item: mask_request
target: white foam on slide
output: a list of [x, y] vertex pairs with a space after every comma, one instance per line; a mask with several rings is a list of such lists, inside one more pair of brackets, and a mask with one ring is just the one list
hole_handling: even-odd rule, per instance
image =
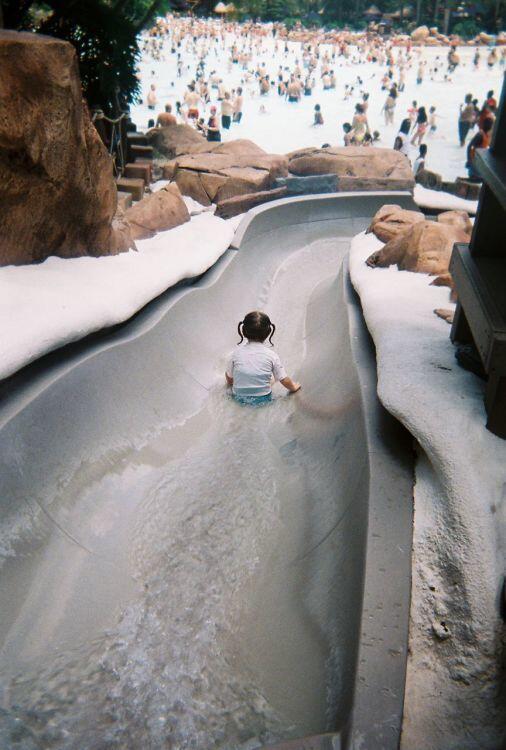
[[127, 320], [150, 301], [181, 280], [198, 276], [214, 264], [230, 245], [239, 217], [226, 221], [204, 211], [179, 227], [157, 234], [154, 238], [136, 241], [138, 252], [132, 251], [114, 256], [65, 259], [52, 256], [41, 264], [0, 267], [0, 319], [4, 321], [0, 343], [0, 379], [7, 377], [30, 362], [59, 347], [82, 338], [91, 333]]

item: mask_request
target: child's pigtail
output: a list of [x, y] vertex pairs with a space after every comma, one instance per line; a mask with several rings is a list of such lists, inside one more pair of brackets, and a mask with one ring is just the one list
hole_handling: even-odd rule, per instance
[[271, 325], [271, 332], [269, 338], [269, 342], [273, 347], [272, 338], [276, 329], [276, 327], [272, 322]]
[[240, 321], [237, 328], [239, 336], [240, 336], [240, 341], [237, 343], [240, 344], [243, 342], [244, 338], [242, 331], [243, 321]]

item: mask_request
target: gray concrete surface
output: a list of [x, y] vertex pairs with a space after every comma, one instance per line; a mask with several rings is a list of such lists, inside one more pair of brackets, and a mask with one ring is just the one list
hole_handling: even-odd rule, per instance
[[[280, 739], [335, 731], [347, 747], [396, 748], [401, 711], [409, 592], [410, 470], [404, 439], [379, 409], [374, 393], [374, 358], [341, 267], [350, 237], [365, 227], [373, 211], [385, 202], [409, 202], [409, 196], [327, 196], [281, 201], [253, 210], [239, 228], [233, 249], [197, 284], [168, 292], [120, 329], [52, 354], [5, 382], [0, 389], [0, 550], [3, 564], [0, 573], [0, 746], [25, 748], [166, 747], [250, 748]], [[278, 391], [273, 405], [261, 410], [243, 409], [227, 398], [222, 380], [226, 354], [235, 344], [237, 321], [256, 306], [266, 310], [277, 323], [276, 349], [304, 389], [292, 398]]]

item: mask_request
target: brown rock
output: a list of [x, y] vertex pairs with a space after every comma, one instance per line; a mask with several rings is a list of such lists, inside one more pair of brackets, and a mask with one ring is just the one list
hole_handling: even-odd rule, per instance
[[296, 159], [313, 154], [317, 151], [316, 147], [304, 147], [304, 148], [294, 150], [294, 151], [290, 152], [286, 155], [289, 161], [289, 162]]
[[338, 178], [338, 188], [339, 192], [356, 192], [363, 191], [367, 192], [382, 191], [409, 191], [413, 189], [413, 178], [399, 179], [393, 179], [386, 177], [382, 178], [368, 177], [355, 177], [345, 176]]
[[111, 160], [83, 104], [76, 54], [74, 48], [66, 42], [29, 33], [2, 31], [0, 37], [0, 203], [0, 264], [22, 264], [43, 260], [50, 255], [65, 257], [110, 254], [118, 251], [118, 245], [113, 236], [112, 221], [116, 208], [116, 191]]
[[214, 150], [213, 148], [214, 153], [218, 153], [237, 156], [266, 155], [266, 152], [260, 147], [249, 139], [238, 139], [232, 141], [216, 144]]
[[125, 212], [125, 217], [131, 228], [131, 233], [134, 240], [152, 237], [156, 232], [170, 229], [180, 225], [190, 220], [190, 215], [177, 186], [171, 184], [144, 198]]
[[427, 26], [420, 26], [411, 32], [411, 39], [416, 42], [423, 42], [429, 38], [431, 32]]
[[167, 127], [150, 129], [146, 134], [149, 145], [153, 146], [158, 153], [170, 159], [182, 154], [188, 154], [200, 147], [203, 148], [208, 146], [206, 139], [192, 127], [184, 124], [176, 124]]
[[478, 200], [480, 195], [482, 184], [480, 183], [472, 182], [463, 178], [458, 178], [455, 182], [455, 189], [454, 194], [455, 194], [468, 200]]
[[473, 225], [466, 211], [462, 210], [453, 210], [440, 213], [437, 217], [437, 221], [441, 223], [458, 227], [470, 236], [472, 231]]
[[181, 193], [192, 198], [205, 206], [209, 206], [211, 201], [201, 181], [201, 173], [187, 169], [177, 169], [175, 176], [176, 183]]
[[207, 194], [210, 201], [215, 203], [216, 196], [220, 188], [227, 184], [228, 181], [228, 177], [223, 175], [201, 172], [199, 175], [201, 184]]
[[187, 154], [179, 156], [176, 160], [178, 169], [189, 169], [201, 172], [219, 172], [220, 170], [229, 168], [235, 165], [236, 161], [236, 157], [228, 154], [209, 152], [202, 152], [197, 154]]
[[160, 165], [162, 172], [162, 179], [167, 180], [171, 180], [174, 178], [177, 167], [177, 160], [173, 159]]
[[271, 179], [268, 171], [246, 167], [234, 167], [220, 171], [220, 175], [228, 178], [227, 182], [219, 189], [216, 197], [218, 201], [224, 200], [236, 196], [268, 190], [271, 185]]
[[494, 37], [491, 35], [484, 32], [481, 32], [478, 36], [479, 41], [481, 44], [488, 45], [492, 45], [494, 42]]
[[366, 261], [370, 267], [386, 267], [396, 264], [400, 270], [404, 270], [438, 275], [448, 273], [450, 259], [454, 243], [467, 241], [468, 235], [459, 228], [448, 224], [424, 220], [415, 224], [391, 240], [380, 250], [372, 254]]
[[[288, 161], [286, 157], [277, 155], [271, 155], [263, 153], [241, 154], [225, 153], [214, 150], [207, 152], [202, 152], [184, 155], [179, 157], [175, 160], [178, 168], [189, 169], [202, 172], [210, 172], [223, 173], [230, 168], [247, 168], [267, 170], [272, 180], [278, 177], [288, 175]], [[232, 142], [226, 145], [232, 145]]]
[[420, 169], [417, 173], [415, 180], [416, 183], [421, 185], [426, 188], [434, 190], [441, 190], [442, 186], [442, 179], [441, 175], [432, 171], [424, 169]]
[[402, 209], [399, 205], [385, 205], [380, 208], [373, 218], [367, 232], [372, 232], [379, 239], [383, 242], [387, 242], [407, 229], [416, 223], [424, 220], [424, 214], [420, 212]]
[[215, 215], [225, 219], [238, 215], [247, 211], [257, 205], [284, 197], [287, 192], [287, 187], [282, 187], [276, 189], [243, 195], [233, 197], [218, 203]]
[[414, 181], [409, 161], [403, 154], [392, 149], [353, 147], [332, 148], [322, 149], [305, 149], [288, 155], [288, 171], [294, 175], [303, 176], [325, 174], [338, 174], [340, 189], [348, 189], [357, 183], [353, 180], [349, 180], [346, 184], [346, 178], [359, 178], [363, 187], [374, 180], [378, 184], [395, 189], [400, 185], [405, 189], [413, 189]]

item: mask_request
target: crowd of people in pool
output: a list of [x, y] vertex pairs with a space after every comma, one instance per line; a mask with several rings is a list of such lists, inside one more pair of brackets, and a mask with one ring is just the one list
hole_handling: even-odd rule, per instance
[[[165, 104], [164, 110], [150, 120], [149, 126], [165, 126], [179, 122], [192, 125], [210, 141], [221, 141], [222, 133], [243, 119], [244, 98], [259, 100], [259, 114], [268, 114], [268, 97], [275, 95], [293, 106], [317, 90], [338, 91], [336, 64], [343, 61], [347, 64], [370, 62], [377, 64], [382, 73], [379, 83], [386, 96], [382, 110], [385, 126], [394, 125], [398, 96], [405, 90], [407, 70], [416, 67], [416, 86], [421, 85], [427, 75], [432, 81], [452, 82], [452, 76], [461, 63], [457, 47], [444, 48], [429, 65], [423, 54], [423, 47], [396, 47], [394, 42], [366, 34], [354, 37], [352, 45], [347, 34], [336, 32], [330, 41], [322, 31], [311, 32], [295, 53], [284, 34], [283, 27], [258, 24], [219, 23], [215, 21], [169, 16], [159, 20], [144, 41], [144, 53], [157, 60], [175, 56], [176, 80], [169, 83], [176, 90], [177, 79], [192, 77], [179, 101]], [[475, 130], [467, 148], [466, 166], [471, 179], [479, 179], [473, 164], [475, 150], [489, 146], [498, 103], [491, 89], [482, 103], [470, 93], [466, 95], [458, 114], [458, 139], [463, 148], [470, 132]], [[424, 168], [428, 149], [425, 140], [437, 133], [438, 113], [435, 105], [427, 107], [414, 99], [401, 122], [394, 144], [389, 144], [410, 158], [410, 146], [419, 147], [413, 167], [415, 173]], [[355, 82], [344, 86], [344, 100], [358, 97], [351, 122], [342, 123], [342, 146], [372, 147], [381, 140], [380, 131], [371, 129], [368, 117], [369, 93], [361, 76], [357, 74]], [[506, 64], [506, 48], [475, 51], [472, 62], [474, 70], [485, 64], [489, 69]], [[232, 89], [216, 69], [218, 60], [226, 59], [228, 73], [239, 67], [241, 84]], [[146, 105], [155, 112], [160, 107], [156, 83], [151, 83], [146, 98]], [[325, 123], [322, 104], [315, 103], [312, 126], [317, 128]], [[269, 70], [265, 61], [268, 50], [273, 57], [284, 59], [276, 71]], [[270, 34], [274, 45], [267, 48], [266, 38]]]

